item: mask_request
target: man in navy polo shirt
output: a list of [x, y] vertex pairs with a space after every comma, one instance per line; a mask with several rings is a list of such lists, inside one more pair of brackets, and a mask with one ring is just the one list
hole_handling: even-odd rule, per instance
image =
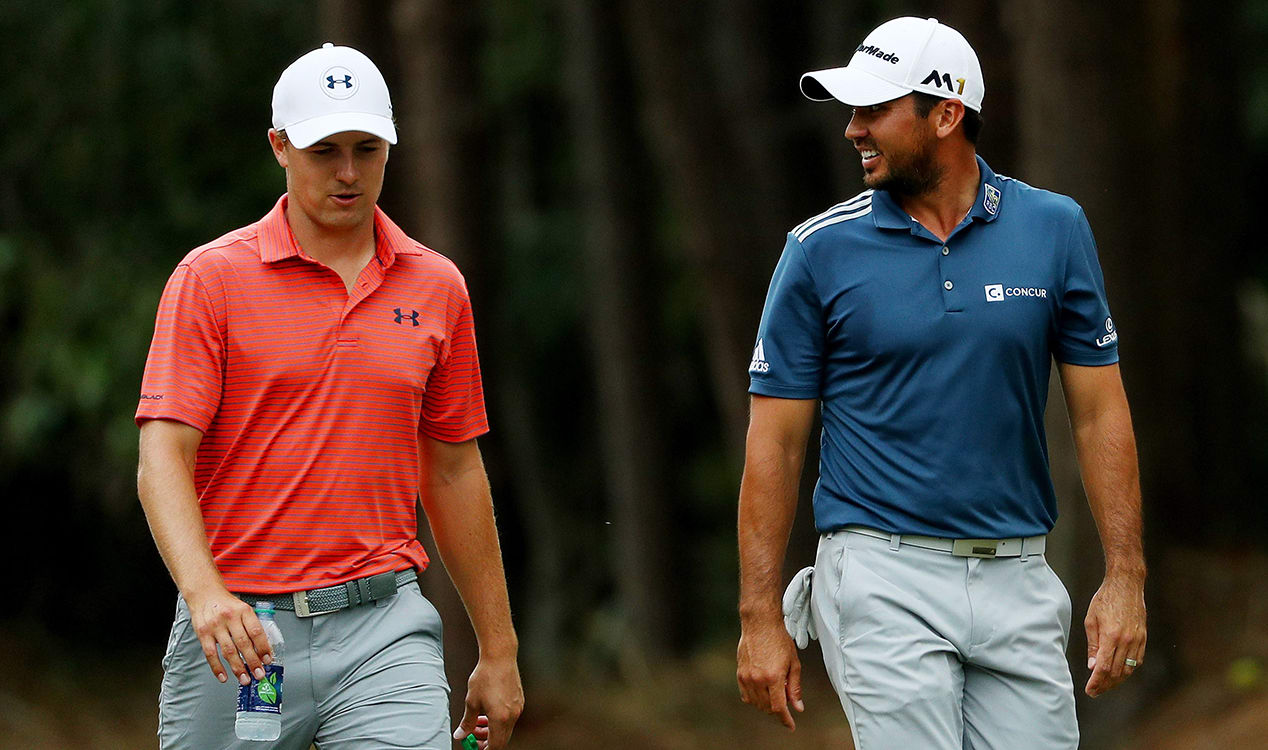
[[[1117, 341], [1089, 223], [1075, 201], [996, 174], [975, 154], [984, 86], [976, 55], [961, 34], [933, 19], [899, 18], [879, 26], [859, 47], [848, 66], [805, 74], [801, 90], [812, 100], [839, 100], [854, 109], [845, 134], [860, 153], [867, 191], [805, 221], [790, 233], [769, 290], [750, 368], [752, 408], [739, 510], [741, 581], [738, 679], [743, 699], [794, 727], [791, 709], [803, 710], [796, 646], [817, 635], [858, 748], [1078, 747], [1072, 679], [1066, 660], [1071, 611], [1069, 596], [1044, 559], [1045, 538], [1057, 517], [1043, 422], [1052, 357], [1057, 361], [1087, 493], [1105, 553], [1106, 575], [1086, 614], [1091, 697], [1116, 686], [1144, 661], [1145, 633], [1139, 480], [1131, 421], [1117, 363]], [[822, 406], [821, 471], [814, 495], [815, 522], [821, 537], [815, 566], [799, 573], [780, 604], [781, 570], [796, 504], [798, 481], [816, 406]]]

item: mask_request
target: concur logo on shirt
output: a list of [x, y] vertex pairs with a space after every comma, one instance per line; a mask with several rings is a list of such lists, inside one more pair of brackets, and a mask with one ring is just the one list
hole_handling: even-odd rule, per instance
[[984, 287], [987, 302], [996, 302], [1003, 301], [1008, 298], [1032, 298], [1047, 299], [1047, 290], [1042, 288], [1026, 287], [1005, 287], [1001, 284], [989, 284]]

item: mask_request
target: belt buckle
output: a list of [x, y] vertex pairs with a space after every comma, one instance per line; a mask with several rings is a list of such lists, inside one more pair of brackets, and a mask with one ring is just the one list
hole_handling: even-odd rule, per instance
[[952, 555], [956, 556], [992, 559], [996, 557], [999, 540], [981, 539], [953, 539]]
[[302, 618], [312, 617], [321, 612], [313, 613], [310, 608], [308, 597], [309, 592], [305, 590], [293, 592], [292, 597], [294, 605], [294, 610], [297, 617]]

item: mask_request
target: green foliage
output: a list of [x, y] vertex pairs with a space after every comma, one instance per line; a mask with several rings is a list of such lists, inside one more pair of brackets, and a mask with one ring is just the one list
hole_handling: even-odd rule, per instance
[[527, 3], [516, 0], [492, 0], [483, 4], [482, 15], [489, 30], [489, 39], [483, 50], [481, 67], [489, 103], [495, 107], [516, 106], [534, 92], [552, 91], [556, 88], [561, 59], [561, 40], [558, 30], [559, 19], [552, 13], [553, 7], [551, 3]]
[[[48, 3], [14, 0], [0, 16], [0, 61], [15, 74], [5, 95], [5, 137], [0, 143], [0, 318], [6, 350], [0, 376], [0, 492], [15, 509], [18, 528], [44, 529], [49, 508], [56, 508], [59, 530], [90, 529], [86, 539], [74, 539], [77, 555], [63, 556], [26, 581], [32, 592], [56, 590], [77, 560], [115, 557], [112, 540], [145, 538], [134, 487], [137, 433], [132, 418], [159, 295], [171, 268], [193, 247], [262, 215], [285, 186], [266, 144], [272, 74], [314, 43], [314, 20], [283, 2], [184, 3], [171, 0], [124, 2], [82, 0], [52, 9]], [[20, 535], [14, 554], [19, 560], [49, 538], [38, 533]], [[82, 607], [58, 614], [63, 625], [95, 614]]]
[[[1251, 147], [1263, 158], [1268, 156], [1268, 61], [1261, 55], [1246, 55], [1246, 67], [1244, 75], [1245, 99], [1246, 105], [1243, 110], [1246, 129]], [[1245, 0], [1241, 4], [1245, 24], [1240, 33], [1253, 39], [1252, 49], [1261, 49], [1268, 38], [1268, 4]]]

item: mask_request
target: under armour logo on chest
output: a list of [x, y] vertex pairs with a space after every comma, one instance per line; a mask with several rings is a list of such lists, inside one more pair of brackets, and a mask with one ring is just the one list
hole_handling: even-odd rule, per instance
[[420, 326], [418, 319], [419, 313], [415, 310], [411, 310], [409, 314], [403, 313], [401, 308], [394, 308], [396, 324], [402, 324], [405, 319], [411, 320], [414, 327]]
[[352, 76], [348, 74], [341, 79], [336, 79], [331, 75], [326, 76], [327, 82], [327, 88], [334, 89], [337, 83], [344, 85], [346, 89], [352, 89]]

